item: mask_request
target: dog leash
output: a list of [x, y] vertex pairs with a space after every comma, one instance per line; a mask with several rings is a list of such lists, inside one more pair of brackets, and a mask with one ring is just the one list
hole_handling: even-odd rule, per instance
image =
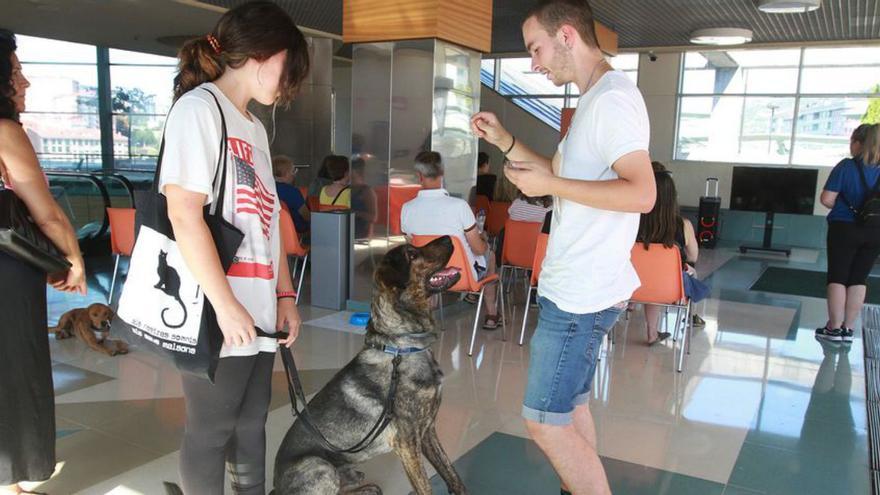
[[[281, 346], [280, 350], [287, 380], [289, 396], [294, 417], [298, 418], [323, 448], [338, 454], [351, 454], [361, 452], [370, 446], [384, 431], [393, 419], [392, 407], [396, 397], [399, 378], [399, 365], [402, 360], [402, 355], [423, 351], [427, 349], [413, 348], [398, 349], [391, 346], [384, 346], [380, 349], [374, 345], [367, 346], [395, 355], [392, 361], [392, 376], [388, 394], [384, 402], [382, 411], [376, 422], [364, 438], [351, 447], [346, 448], [338, 447], [327, 439], [315, 425], [308, 410], [306, 398], [292, 352], [285, 346]], [[273, 334], [269, 334], [259, 328], [255, 328], [256, 336], [265, 337], [282, 340], [288, 337], [288, 333], [280, 332]], [[298, 408], [298, 403], [302, 403], [302, 409]]]

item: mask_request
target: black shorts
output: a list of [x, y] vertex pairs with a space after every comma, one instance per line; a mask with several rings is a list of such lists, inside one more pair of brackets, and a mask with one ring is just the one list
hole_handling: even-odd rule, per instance
[[827, 240], [827, 259], [828, 263], [827, 282], [841, 284], [847, 286], [864, 285], [880, 253], [880, 228], [873, 228], [865, 227], [849, 222], [829, 222]]

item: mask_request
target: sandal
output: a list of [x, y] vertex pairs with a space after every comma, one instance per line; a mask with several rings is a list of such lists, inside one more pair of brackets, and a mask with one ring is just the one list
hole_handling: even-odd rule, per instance
[[671, 336], [671, 333], [667, 332], [660, 332], [662, 333], [658, 333], [658, 335], [656, 339], [652, 341], [648, 341], [647, 344], [648, 346], [652, 346], [658, 343], [662, 342], [667, 339]]
[[479, 300], [479, 296], [475, 294], [466, 294], [464, 297], [464, 301], [470, 304], [476, 304]]
[[500, 315], [487, 315], [482, 326], [483, 329], [492, 330], [496, 330], [500, 326], [502, 321]]
[[701, 327], [705, 326], [706, 323], [704, 319], [702, 319], [699, 315], [695, 314], [692, 317], [692, 323], [694, 327]]

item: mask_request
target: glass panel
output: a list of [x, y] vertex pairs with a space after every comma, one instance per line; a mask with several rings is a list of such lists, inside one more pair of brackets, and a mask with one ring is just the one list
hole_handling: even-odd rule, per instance
[[110, 48], [109, 50], [110, 64], [137, 64], [160, 65], [164, 65], [177, 66], [177, 58], [173, 57], [168, 57], [139, 52], [128, 51]]
[[863, 47], [814, 48], [806, 48], [804, 52], [804, 66], [846, 66], [871, 64], [880, 65], [880, 47], [876, 46], [867, 46]]
[[99, 119], [97, 114], [67, 114], [25, 113], [20, 116], [22, 124], [44, 168], [59, 168], [81, 170], [101, 167], [101, 151]]
[[97, 87], [97, 73], [96, 66], [28, 64], [22, 64], [24, 74], [31, 84], [26, 93], [26, 107], [28, 111], [41, 112], [98, 112]]
[[[564, 98], [521, 98], [512, 98], [513, 102], [530, 113], [555, 129], [559, 131], [561, 123], [561, 110], [564, 105]], [[573, 99], [575, 106], [577, 100]]]
[[495, 86], [494, 85], [495, 69], [495, 59], [482, 59], [481, 62], [481, 66], [480, 75], [481, 83], [491, 87]]
[[801, 94], [815, 94], [819, 93], [838, 94], [856, 93], [865, 94], [876, 92], [880, 92], [880, 65], [868, 67], [842, 67], [804, 68], [802, 76]]
[[685, 56], [685, 69], [683, 73], [682, 93], [727, 94], [789, 94], [797, 92], [797, 77], [799, 57], [799, 50], [752, 50], [740, 51], [689, 52]]
[[[113, 115], [114, 139], [114, 156], [134, 157], [142, 155], [157, 156], [159, 152], [165, 116]], [[138, 168], [127, 166], [123, 168]]]
[[680, 101], [680, 113], [676, 159], [754, 163], [787, 163], [789, 151], [794, 104], [795, 98], [733, 97], [682, 97]]
[[564, 94], [565, 90], [564, 85], [560, 86], [556, 86], [545, 76], [531, 70], [531, 63], [529, 58], [510, 58], [501, 60], [500, 90], [501, 94], [508, 95], [517, 95]]
[[869, 98], [801, 98], [795, 136], [795, 144], [792, 162], [797, 164], [833, 166], [843, 158], [849, 156], [849, 139], [853, 130], [860, 125], [869, 105]]
[[615, 69], [625, 71], [633, 70], [638, 71], [639, 53], [624, 53], [610, 58], [609, 61]]
[[171, 106], [173, 95], [173, 80], [176, 71], [176, 67], [165, 67], [111, 66], [110, 73], [112, 92], [112, 108], [115, 113], [125, 113], [166, 114]]
[[75, 63], [96, 63], [97, 52], [95, 46], [48, 39], [26, 36], [16, 35], [17, 47], [16, 53], [21, 62], [52, 62]]

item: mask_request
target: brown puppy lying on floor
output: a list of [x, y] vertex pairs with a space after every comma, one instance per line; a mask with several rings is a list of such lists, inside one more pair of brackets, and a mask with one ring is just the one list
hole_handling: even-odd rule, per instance
[[112, 309], [105, 304], [95, 303], [86, 308], [73, 309], [63, 314], [55, 327], [50, 327], [49, 331], [55, 333], [56, 339], [60, 340], [76, 336], [94, 350], [111, 356], [128, 353], [128, 347], [123, 341], [107, 339], [110, 328], [110, 322], [114, 315]]

